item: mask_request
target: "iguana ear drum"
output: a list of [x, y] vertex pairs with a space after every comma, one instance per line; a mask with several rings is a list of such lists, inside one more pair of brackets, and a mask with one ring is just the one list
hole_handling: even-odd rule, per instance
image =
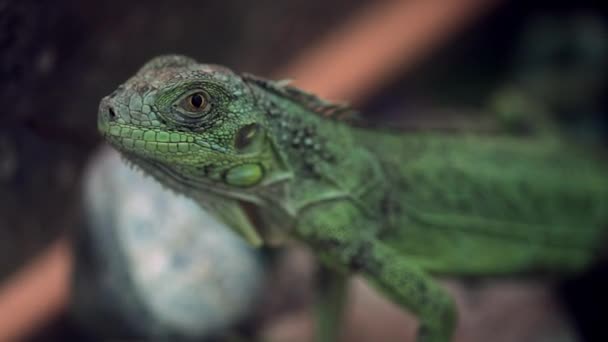
[[235, 140], [235, 145], [236, 149], [240, 151], [244, 151], [254, 143], [258, 138], [261, 135], [262, 129], [258, 124], [253, 123], [245, 126], [240, 129], [237, 133]]

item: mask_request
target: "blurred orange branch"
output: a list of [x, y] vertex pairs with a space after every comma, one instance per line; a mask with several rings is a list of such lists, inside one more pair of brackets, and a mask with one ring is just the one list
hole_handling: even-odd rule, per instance
[[327, 98], [361, 103], [371, 96], [373, 92], [390, 82], [429, 54], [436, 47], [469, 25], [478, 17], [498, 4], [501, 0], [426, 0], [422, 1], [402, 0], [378, 2], [361, 10], [317, 44], [311, 47], [286, 66], [274, 74], [283, 78], [293, 78], [297, 86]]
[[43, 253], [28, 264], [20, 271], [7, 280], [0, 289], [0, 321], [2, 325], [0, 332], [0, 341], [11, 341], [21, 339], [30, 332], [43, 325], [63, 310], [68, 300], [70, 285], [70, 276], [72, 269], [72, 258], [70, 244], [67, 238], [63, 237], [56, 241]]

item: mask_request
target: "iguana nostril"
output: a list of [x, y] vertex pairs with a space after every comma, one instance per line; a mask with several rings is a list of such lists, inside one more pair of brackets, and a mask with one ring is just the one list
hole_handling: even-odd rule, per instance
[[117, 116], [115, 112], [112, 107], [109, 107], [108, 110], [108, 116], [111, 121], [114, 121], [117, 117]]

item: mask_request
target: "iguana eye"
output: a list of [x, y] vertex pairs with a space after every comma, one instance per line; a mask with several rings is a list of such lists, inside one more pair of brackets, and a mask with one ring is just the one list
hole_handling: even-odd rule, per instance
[[185, 97], [179, 104], [180, 108], [183, 110], [185, 115], [196, 118], [201, 116], [209, 111], [210, 105], [207, 94], [203, 92], [196, 92]]
[[261, 131], [261, 127], [257, 124], [253, 123], [245, 126], [240, 129], [237, 133], [235, 141], [235, 147], [239, 150], [243, 150], [250, 146], [254, 142]]

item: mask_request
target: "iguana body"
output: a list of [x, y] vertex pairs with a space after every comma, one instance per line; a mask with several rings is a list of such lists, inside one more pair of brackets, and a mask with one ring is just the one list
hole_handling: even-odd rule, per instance
[[126, 158], [170, 188], [195, 199], [255, 245], [265, 240], [271, 227], [308, 244], [324, 264], [339, 273], [360, 272], [381, 290], [420, 318], [419, 340], [448, 341], [454, 328], [455, 312], [451, 299], [428, 274], [460, 274], [475, 275], [520, 273], [540, 270], [559, 273], [581, 270], [599, 252], [608, 218], [608, 183], [605, 165], [584, 153], [554, 140], [483, 135], [412, 132], [398, 134], [358, 127], [347, 122], [354, 114], [344, 106], [329, 103], [284, 84], [236, 74], [222, 67], [199, 64], [182, 56], [163, 56], [150, 61], [132, 78], [100, 103], [99, 130]]

